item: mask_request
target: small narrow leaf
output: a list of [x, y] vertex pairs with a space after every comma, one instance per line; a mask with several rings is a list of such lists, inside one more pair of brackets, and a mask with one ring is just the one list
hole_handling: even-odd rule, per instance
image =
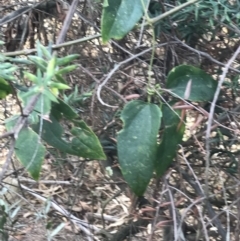
[[9, 61], [13, 62], [11, 63], [23, 64], [28, 65], [32, 64], [32, 62], [26, 59], [20, 58], [9, 58]]
[[11, 74], [19, 68], [15, 66], [12, 66], [12, 67], [2, 70], [3, 73], [7, 75]]
[[69, 55], [65, 57], [59, 58], [57, 60], [57, 66], [63, 66], [68, 64], [79, 57], [79, 55], [77, 54], [71, 54], [73, 55]]
[[48, 64], [46, 74], [46, 78], [49, 80], [53, 77], [55, 73], [56, 61], [56, 57], [52, 57], [52, 58]]
[[60, 90], [61, 89], [62, 90], [71, 89], [71, 87], [65, 84], [53, 82], [52, 81], [49, 85], [50, 88], [55, 88]]
[[51, 51], [47, 50], [49, 49], [44, 46], [40, 44], [39, 43], [39, 48], [40, 48], [43, 54], [46, 59], [50, 60], [52, 57]]
[[70, 65], [68, 66], [63, 68], [57, 71], [56, 74], [61, 75], [66, 74], [76, 69], [77, 66], [75, 65]]
[[28, 57], [30, 60], [31, 61], [42, 71], [45, 71], [47, 67], [47, 62], [43, 59], [37, 56], [28, 56]]
[[42, 49], [41, 48], [41, 44], [39, 40], [37, 42], [37, 56], [41, 58], [43, 57]]
[[55, 74], [54, 78], [55, 80], [55, 81], [65, 84], [66, 84], [68, 83], [64, 80], [66, 79], [63, 79], [61, 75]]
[[8, 62], [5, 63], [1, 63], [0, 68], [2, 70], [9, 68], [13, 66], [11, 63], [6, 63]]
[[121, 114], [121, 118], [124, 124], [123, 129], [118, 133], [117, 142], [118, 155], [119, 161], [123, 176], [127, 182], [134, 193], [138, 196], [142, 196], [151, 178], [153, 173], [155, 157], [156, 157], [157, 139], [158, 131], [160, 126], [161, 114], [159, 107], [154, 104], [148, 103], [141, 101], [132, 101], [125, 106]]
[[37, 76], [34, 75], [28, 72], [24, 71], [24, 77], [31, 81], [35, 83], [38, 83], [38, 79]]

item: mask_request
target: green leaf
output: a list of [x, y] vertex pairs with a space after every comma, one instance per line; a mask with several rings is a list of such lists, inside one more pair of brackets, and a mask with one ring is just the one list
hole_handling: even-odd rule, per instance
[[75, 137], [72, 141], [72, 148], [80, 153], [82, 157], [93, 159], [106, 160], [106, 157], [104, 153], [101, 145], [97, 137], [91, 129], [87, 125], [84, 121], [79, 121], [77, 122], [73, 122], [75, 123], [77, 127], [74, 127], [71, 131], [71, 132]]
[[[38, 100], [34, 108], [35, 113], [37, 115], [49, 115], [51, 110], [51, 100], [44, 95], [41, 95]], [[25, 107], [28, 103], [28, 102], [32, 97], [31, 95], [31, 97], [27, 94], [32, 91], [30, 89], [27, 93], [25, 92], [20, 91], [19, 94], [19, 96], [23, 102]], [[34, 113], [34, 112], [32, 113], [33, 115]]]
[[67, 84], [67, 81], [64, 80], [61, 75], [56, 74], [54, 77], [56, 77], [54, 79], [58, 82], [65, 84]]
[[52, 113], [57, 120], [58, 120], [62, 119], [62, 115], [63, 116], [69, 120], [71, 120], [78, 117], [78, 115], [70, 106], [60, 99], [58, 99], [58, 103], [54, 103], [52, 107]]
[[4, 121], [7, 131], [11, 131], [14, 127], [17, 121], [20, 116], [21, 115], [14, 115], [10, 117], [4, 120], [6, 121]]
[[59, 83], [53, 82], [51, 82], [49, 85], [50, 88], [55, 88], [59, 90], [60, 88], [62, 90], [71, 89], [71, 87], [65, 84], [61, 83], [57, 82]]
[[[190, 100], [193, 101], [211, 101], [213, 98], [215, 91], [217, 87], [217, 81], [216, 81], [209, 75], [202, 70], [193, 66], [187, 65], [182, 65], [176, 67], [171, 70], [167, 78], [167, 88], [171, 90], [174, 94], [182, 98]], [[190, 94], [187, 99], [186, 97], [185, 96], [186, 89], [189, 82], [190, 80], [191, 82]]]
[[144, 9], [142, 4], [143, 2], [146, 7], [148, 0], [108, 0], [108, 4], [104, 4], [101, 22], [102, 39], [105, 44], [108, 41], [112, 38], [117, 39], [121, 39], [131, 30], [144, 14]]
[[19, 68], [15, 66], [14, 66], [11, 67], [3, 70], [1, 70], [3, 74], [4, 73], [6, 75], [10, 75], [11, 74]]
[[53, 77], [55, 73], [56, 61], [56, 57], [53, 56], [51, 60], [49, 62], [47, 68], [46, 74], [46, 78], [49, 80]]
[[104, 0], [103, 5], [103, 7], [108, 7], [109, 6], [108, 1], [109, 0]]
[[0, 99], [4, 99], [7, 95], [12, 93], [12, 88], [7, 81], [6, 81], [2, 78], [0, 76]]
[[68, 66], [67, 66], [57, 71], [56, 74], [61, 75], [68, 73], [76, 69], [77, 66], [75, 65], [70, 65]]
[[42, 71], [46, 71], [46, 69], [48, 65], [47, 61], [46, 61], [40, 57], [36, 56], [28, 56], [29, 59]]
[[35, 75], [34, 75], [31, 73], [24, 71], [24, 77], [35, 83], [36, 83], [40, 82], [38, 81], [38, 77]]
[[16, 141], [15, 146], [15, 152], [16, 156], [21, 163], [26, 169], [29, 172], [33, 179], [38, 180], [39, 178], [41, 169], [45, 154], [46, 151], [44, 146], [41, 143], [38, 135], [33, 131], [29, 128], [25, 128], [20, 131], [20, 132]]
[[42, 49], [41, 48], [41, 44], [39, 40], [37, 40], [37, 56], [41, 58], [43, 57]]
[[[74, 137], [70, 143], [61, 138], [63, 134], [63, 129], [59, 123], [52, 114], [49, 121], [43, 120], [43, 123], [42, 139], [48, 143], [49, 145], [54, 147], [63, 152], [82, 157], [87, 158], [94, 159], [105, 160], [106, 158], [98, 139], [91, 129], [82, 121], [78, 122], [74, 122], [77, 126], [72, 128], [71, 132]], [[39, 128], [39, 124], [33, 126], [34, 131], [38, 132]]]
[[[42, 126], [43, 130], [41, 134], [42, 139], [48, 143], [49, 145], [54, 147], [62, 151], [63, 152], [69, 153], [71, 152], [71, 148], [68, 142], [65, 141], [61, 139], [61, 137], [63, 133], [63, 129], [57, 120], [52, 116], [51, 115], [50, 120], [51, 121], [43, 120], [43, 124]], [[33, 130], [38, 133], [39, 129], [39, 123], [37, 124], [32, 125]], [[75, 153], [70, 153], [75, 155], [77, 153], [73, 152]]]
[[154, 163], [156, 155], [157, 141], [157, 137], [161, 119], [161, 112], [158, 106], [154, 104], [148, 103], [136, 100], [128, 103], [124, 108], [121, 114], [121, 118], [124, 124], [123, 129], [118, 133], [117, 142], [118, 155], [119, 161], [123, 176], [127, 182], [134, 193], [138, 196], [142, 196], [152, 176], [154, 167]]
[[40, 46], [38, 46], [41, 50], [45, 58], [49, 60], [52, 58], [52, 55], [50, 50], [47, 50], [49, 49], [44, 46], [40, 44], [38, 45]]
[[7, 59], [13, 63], [19, 64], [23, 64], [28, 65], [32, 64], [32, 62], [26, 59], [20, 58], [9, 58]]
[[65, 57], [59, 58], [57, 58], [57, 66], [63, 66], [68, 64], [79, 57], [79, 55], [77, 54], [71, 54], [73, 55], [69, 55]]
[[3, 70], [9, 68], [13, 66], [11, 63], [6, 63], [8, 62], [4, 63], [1, 63], [0, 65], [0, 69]]
[[158, 146], [156, 159], [155, 166], [156, 173], [158, 177], [161, 177], [169, 167], [173, 161], [174, 157], [175, 158], [178, 147], [178, 144], [180, 144], [182, 140], [185, 129], [185, 125], [180, 119], [180, 115], [181, 115], [179, 110], [175, 111], [176, 110], [173, 111], [168, 105], [164, 104], [162, 109], [163, 117], [164, 130], [163, 133], [162, 140], [159, 146]]
[[43, 94], [46, 98], [47, 99], [50, 101], [58, 103], [56, 102], [58, 102], [57, 98], [58, 94], [58, 89], [54, 88], [52, 88], [51, 91], [47, 89], [46, 88], [43, 92]]

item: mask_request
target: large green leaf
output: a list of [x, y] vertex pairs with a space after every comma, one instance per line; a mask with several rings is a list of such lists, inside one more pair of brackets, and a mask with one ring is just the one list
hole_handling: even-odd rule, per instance
[[20, 132], [16, 141], [15, 146], [15, 152], [16, 156], [21, 163], [35, 180], [38, 180], [40, 173], [45, 154], [45, 148], [40, 141], [39, 137], [32, 129], [28, 128], [23, 128]]
[[159, 130], [161, 118], [161, 111], [158, 106], [154, 104], [148, 103], [141, 101], [132, 101], [125, 106], [121, 114], [121, 118], [124, 124], [123, 129], [118, 134], [117, 140], [117, 144], [119, 163], [124, 177], [127, 182], [134, 193], [139, 196], [143, 195], [148, 184], [152, 176], [154, 167], [154, 163], [156, 155], [157, 141], [157, 135]]
[[[184, 98], [193, 101], [211, 101], [213, 98], [215, 91], [217, 87], [217, 81], [216, 81], [209, 75], [202, 70], [193, 66], [187, 65], [182, 65], [176, 67], [171, 70], [167, 78], [167, 88], [171, 90], [174, 94], [182, 98]], [[189, 81], [191, 81], [190, 90], [190, 95], [186, 98], [185, 94]]]
[[164, 130], [163, 133], [162, 140], [157, 150], [157, 156], [155, 164], [155, 169], [158, 177], [161, 177], [169, 167], [171, 164], [173, 160], [176, 155], [176, 152], [178, 148], [178, 144], [180, 144], [182, 140], [185, 129], [185, 125], [180, 119], [180, 111], [173, 111], [168, 105], [164, 104], [162, 109], [163, 117]]
[[[75, 126], [71, 131], [71, 133], [74, 137], [71, 142], [64, 140], [63, 133], [63, 129], [59, 123], [54, 116], [50, 116], [50, 121], [43, 120], [42, 131], [41, 135], [42, 139], [48, 143], [49, 145], [54, 147], [65, 153], [68, 153], [73, 155], [80, 156], [85, 158], [105, 160], [106, 158], [100, 143], [97, 137], [91, 129], [82, 121], [74, 122]], [[39, 124], [33, 126], [34, 131], [39, 132]]]
[[120, 39], [124, 37], [135, 25], [140, 19], [143, 16], [144, 10], [142, 3], [146, 5], [148, 1], [149, 0], [108, 0], [108, 6], [107, 3], [103, 10], [101, 24], [102, 38], [103, 42], [106, 42], [112, 38], [116, 39]]

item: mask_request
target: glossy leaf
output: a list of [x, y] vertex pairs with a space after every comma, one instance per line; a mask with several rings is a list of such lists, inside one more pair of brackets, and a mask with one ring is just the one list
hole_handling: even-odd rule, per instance
[[21, 163], [26, 169], [32, 177], [33, 179], [38, 180], [39, 178], [41, 169], [45, 154], [46, 151], [44, 146], [42, 144], [39, 139], [39, 137], [34, 131], [29, 128], [25, 128], [20, 131], [20, 132], [16, 141], [15, 146], [15, 152], [16, 156]]
[[188, 98], [185, 99], [187, 99], [191, 101], [211, 101], [213, 98], [215, 91], [217, 87], [217, 81], [216, 81], [209, 75], [202, 70], [193, 66], [187, 65], [182, 65], [176, 67], [171, 70], [167, 78], [167, 88], [171, 90], [174, 94], [182, 98], [185, 98], [185, 95], [186, 89], [189, 82], [190, 81], [191, 81], [191, 85], [190, 94]]
[[132, 101], [125, 106], [121, 114], [121, 118], [123, 122], [123, 129], [118, 133], [117, 142], [118, 155], [119, 161], [123, 176], [129, 185], [132, 190], [137, 196], [142, 196], [152, 176], [154, 167], [154, 163], [156, 155], [157, 141], [157, 136], [160, 125], [161, 116], [161, 112], [158, 106], [154, 104], [148, 103], [141, 101]]
[[144, 14], [144, 9], [142, 3], [146, 6], [148, 1], [146, 0], [108, 0], [108, 4], [105, 4], [105, 7], [103, 7], [102, 19], [101, 21], [102, 39], [105, 44], [108, 41], [112, 38], [117, 39], [121, 39], [131, 30]]
[[185, 125], [180, 119], [180, 111], [172, 110], [168, 105], [164, 104], [162, 109], [163, 117], [163, 121], [164, 129], [163, 134], [161, 138], [161, 142], [157, 150], [157, 156], [155, 164], [155, 168], [157, 176], [161, 177], [169, 167], [173, 161], [174, 157], [175, 158], [178, 147], [178, 144], [180, 144], [182, 140], [185, 129]]

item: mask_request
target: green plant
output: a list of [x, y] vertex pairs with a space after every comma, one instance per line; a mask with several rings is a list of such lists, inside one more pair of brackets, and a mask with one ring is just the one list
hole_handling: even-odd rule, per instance
[[[15, 203], [14, 205], [9, 206], [9, 204], [5, 201], [2, 199], [0, 199], [0, 240], [3, 241], [8, 241], [9, 239], [9, 237], [8, 232], [6, 227], [12, 227], [10, 226], [14, 223], [14, 219], [18, 213], [21, 207], [20, 205], [18, 206], [17, 204], [19, 203]], [[4, 195], [6, 191], [6, 190], [4, 187], [2, 191], [1, 190], [1, 195]]]
[[69, 94], [70, 95], [65, 95], [64, 93], [63, 98], [63, 99], [65, 103], [71, 106], [82, 105], [83, 105], [84, 101], [85, 101], [92, 96], [92, 91], [88, 91], [81, 94], [79, 93], [78, 86], [75, 86], [74, 91]]
[[[182, 103], [182, 101], [206, 102], [212, 100], [218, 83], [209, 75], [202, 70], [193, 66], [187, 65], [181, 65], [172, 69], [168, 75], [166, 82], [167, 89], [163, 89], [159, 86], [155, 88], [148, 84], [149, 93], [147, 102], [141, 101], [132, 101], [125, 105], [121, 114], [121, 119], [123, 122], [123, 129], [118, 133], [117, 142], [117, 147], [119, 162], [123, 176], [134, 193], [138, 196], [143, 195], [155, 171], [157, 177], [161, 177], [170, 166], [176, 154], [178, 147], [182, 140], [185, 128], [185, 118], [184, 109], [178, 109], [178, 102]], [[165, 17], [175, 14], [179, 14], [179, 10], [197, 1], [191, 1], [184, 3], [173, 11], [170, 11], [163, 16], [155, 14], [153, 18], [147, 12], [147, 1], [117, 1], [109, 0], [107, 5], [104, 7], [102, 15], [102, 37], [104, 42], [108, 41], [110, 38], [121, 39], [132, 29], [143, 16], [146, 18], [147, 23], [154, 26], [156, 32], [156, 24]], [[173, 95], [173, 101], [169, 103], [162, 103], [159, 98], [158, 105], [151, 103], [152, 95], [160, 95], [162, 91], [167, 91]], [[163, 134], [158, 138], [161, 122], [163, 122]], [[131, 18], [127, 17], [132, 10]], [[150, 84], [151, 76], [148, 76]], [[184, 30], [185, 34], [188, 31]]]
[[[18, 97], [23, 102], [22, 113], [11, 117], [10, 119], [6, 120], [6, 127], [9, 133], [15, 140], [14, 148], [16, 156], [21, 163], [34, 179], [38, 180], [40, 173], [42, 164], [46, 151], [45, 143], [56, 148], [62, 152], [87, 158], [104, 160], [106, 158], [99, 141], [97, 137], [88, 125], [82, 120], [78, 118], [78, 114], [61, 98], [65, 89], [70, 89], [63, 77], [63, 75], [75, 69], [76, 65], [70, 65], [70, 62], [77, 58], [79, 55], [71, 55], [61, 58], [57, 58], [52, 52], [51, 47], [46, 48], [39, 43], [37, 44], [37, 56], [28, 56], [29, 60], [32, 65], [37, 66], [36, 75], [25, 70], [24, 77], [33, 83], [30, 87], [24, 90], [18, 90]], [[71, 135], [70, 142], [63, 137], [64, 132], [60, 122], [64, 119], [66, 119], [73, 124], [70, 131]], [[6, 84], [9, 80], [13, 86], [18, 84], [13, 74], [17, 69], [14, 65], [10, 64], [12, 67], [8, 71], [11, 75], [5, 76], [3, 71], [2, 75], [6, 80]]]

